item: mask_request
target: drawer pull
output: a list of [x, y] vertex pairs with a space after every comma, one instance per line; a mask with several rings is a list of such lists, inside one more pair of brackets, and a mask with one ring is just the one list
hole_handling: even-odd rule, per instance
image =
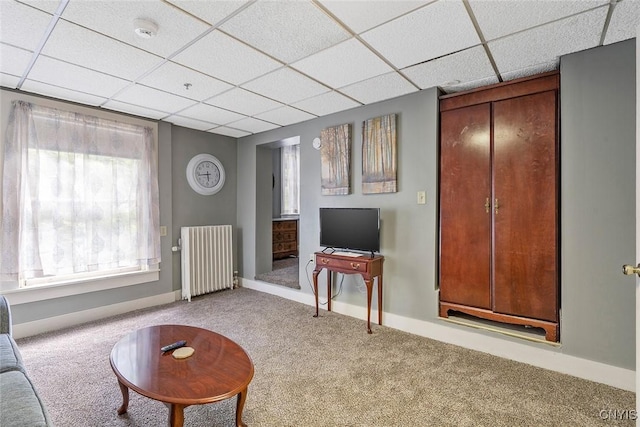
[[360, 265], [359, 263], [352, 263], [354, 262], [350, 263], [350, 264], [352, 268], [352, 269], [357, 270], [359, 269]]
[[325, 258], [323, 258], [322, 257], [321, 262], [326, 265], [327, 264], [329, 263], [329, 260]]

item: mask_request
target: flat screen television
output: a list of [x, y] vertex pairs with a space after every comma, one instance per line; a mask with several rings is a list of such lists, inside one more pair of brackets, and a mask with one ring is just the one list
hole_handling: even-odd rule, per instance
[[380, 252], [380, 208], [320, 208], [320, 246], [327, 248], [372, 252]]

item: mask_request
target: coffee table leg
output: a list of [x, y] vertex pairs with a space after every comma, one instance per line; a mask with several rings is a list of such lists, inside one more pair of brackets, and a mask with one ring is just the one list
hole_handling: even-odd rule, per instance
[[239, 427], [246, 427], [246, 424], [242, 422], [242, 413], [245, 401], [246, 401], [247, 393], [247, 389], [245, 389], [239, 393], [237, 397], [236, 421], [236, 426]]
[[184, 406], [179, 404], [170, 404], [169, 407], [170, 414], [169, 415], [169, 427], [182, 427], [184, 423]]
[[118, 381], [119, 386], [123, 397], [123, 402], [121, 406], [117, 411], [117, 415], [121, 415], [127, 412], [129, 401], [129, 390], [127, 386], [122, 383], [123, 382]]

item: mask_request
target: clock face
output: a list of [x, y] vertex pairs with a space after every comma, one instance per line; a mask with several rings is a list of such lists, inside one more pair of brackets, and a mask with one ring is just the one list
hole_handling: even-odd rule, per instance
[[225, 180], [225, 172], [223, 167], [219, 160], [214, 156], [209, 154], [200, 154], [193, 157], [189, 162], [186, 171], [186, 176], [189, 184], [193, 190], [202, 195], [211, 195], [216, 193], [221, 190]]
[[196, 181], [201, 185], [206, 188], [212, 188], [216, 186], [220, 180], [220, 169], [211, 161], [205, 160], [197, 164], [194, 172]]

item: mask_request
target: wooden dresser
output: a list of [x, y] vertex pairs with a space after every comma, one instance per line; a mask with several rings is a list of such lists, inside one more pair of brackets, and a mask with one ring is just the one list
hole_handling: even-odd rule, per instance
[[279, 259], [291, 256], [298, 256], [298, 219], [274, 219], [272, 222], [272, 247], [273, 259]]

